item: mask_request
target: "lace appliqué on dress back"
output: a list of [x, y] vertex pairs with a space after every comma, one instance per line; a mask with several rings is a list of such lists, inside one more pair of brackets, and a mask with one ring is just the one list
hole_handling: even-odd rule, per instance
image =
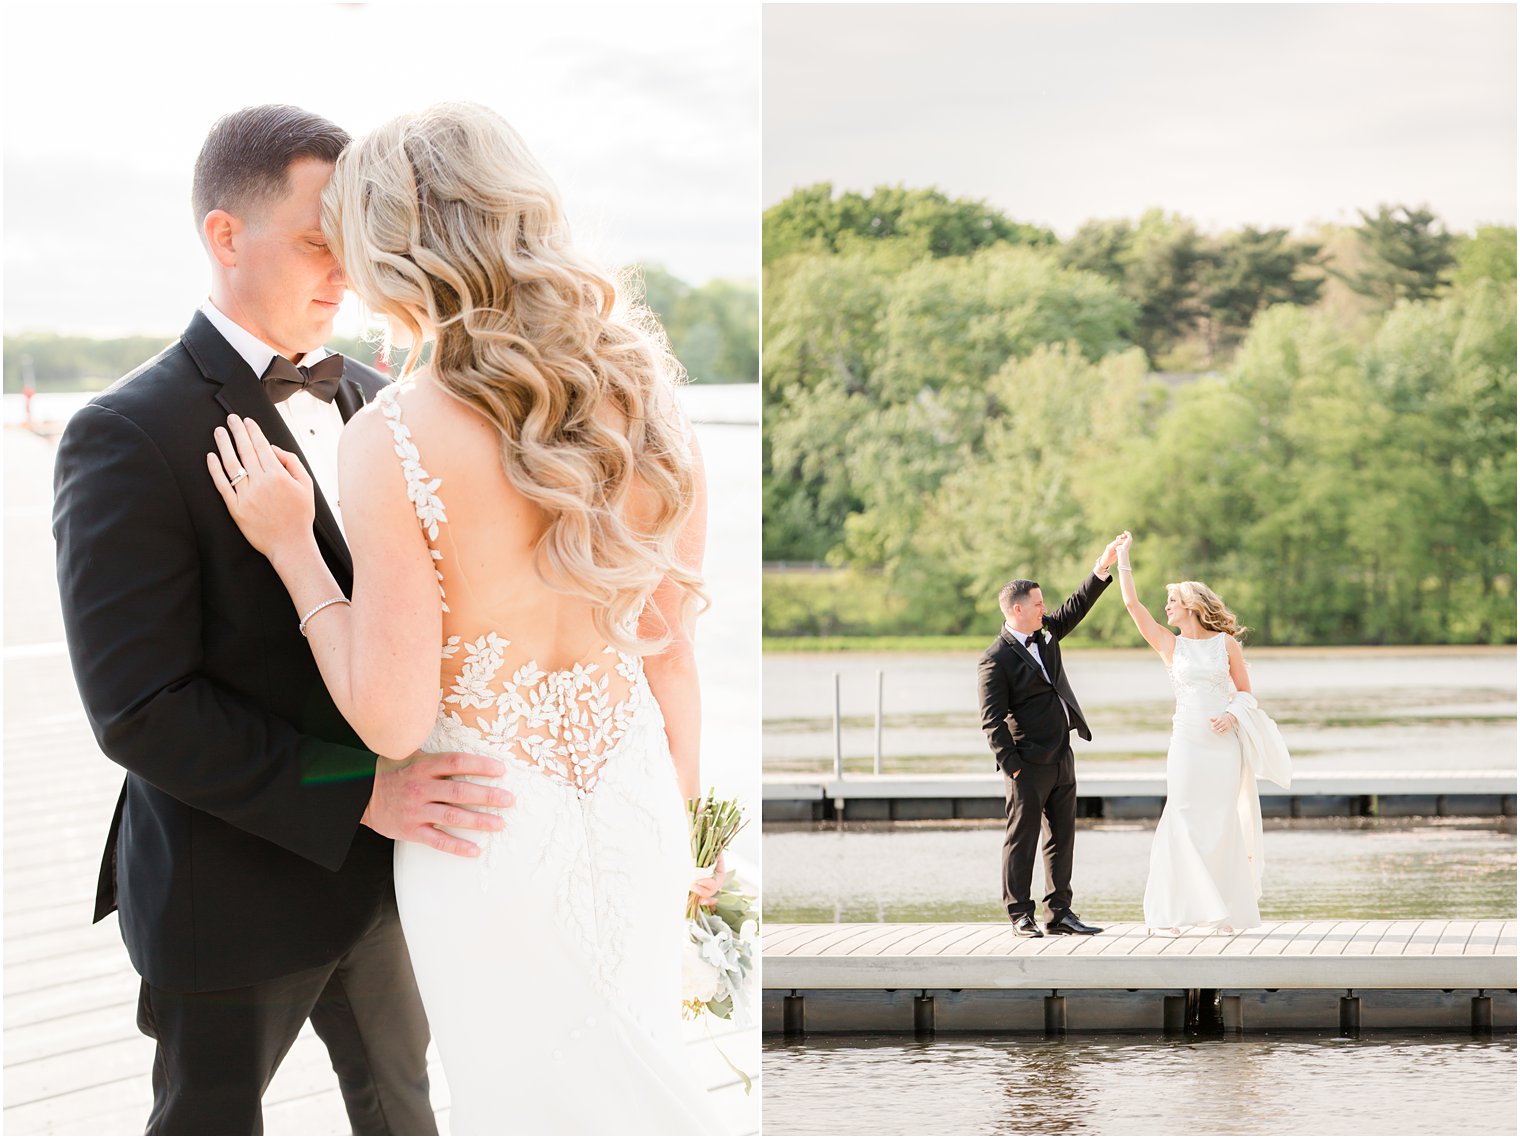
[[[472, 639], [450, 634], [441, 649], [441, 661], [455, 663], [457, 670], [447, 690], [440, 690], [439, 727], [477, 735], [497, 751], [506, 751], [583, 796], [597, 786], [605, 762], [625, 736], [631, 720], [651, 696], [644, 682], [641, 659], [605, 645], [603, 653], [611, 662], [578, 662], [568, 669], [549, 672], [531, 658], [504, 676], [507, 651], [513, 642], [491, 629]], [[383, 389], [379, 401], [401, 461], [408, 494], [427, 539], [438, 582], [443, 612], [449, 612], [442, 568], [443, 555], [435, 544], [448, 517], [438, 493], [442, 480], [432, 477], [420, 462], [420, 454], [401, 415], [398, 384]], [[612, 699], [612, 673], [626, 682], [626, 696]]]

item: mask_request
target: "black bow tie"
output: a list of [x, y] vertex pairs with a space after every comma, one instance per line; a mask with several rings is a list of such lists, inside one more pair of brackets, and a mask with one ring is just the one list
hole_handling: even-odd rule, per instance
[[331, 403], [338, 389], [344, 368], [344, 357], [340, 354], [331, 354], [310, 367], [299, 366], [282, 356], [275, 356], [261, 378], [266, 393], [274, 404], [282, 403], [297, 391], [303, 390], [322, 401]]
[[1026, 639], [1026, 648], [1040, 648], [1045, 644], [1042, 632], [1037, 631], [1030, 634]]

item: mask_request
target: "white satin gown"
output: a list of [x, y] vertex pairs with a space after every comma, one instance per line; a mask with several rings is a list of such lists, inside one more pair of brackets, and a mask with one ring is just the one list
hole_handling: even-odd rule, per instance
[[557, 672], [539, 668], [531, 645], [518, 644], [452, 591], [447, 510], [402, 417], [398, 386], [379, 397], [437, 571], [444, 614], [440, 711], [424, 751], [479, 753], [504, 760], [507, 774], [492, 781], [515, 795], [502, 832], [457, 832], [484, 848], [480, 858], [463, 858], [410, 842], [397, 842], [394, 871], [398, 906], [415, 974], [452, 1097], [449, 1123], [452, 1134], [707, 1134], [723, 1129], [688, 1064], [681, 1031], [681, 953], [688, 936], [683, 908], [692, 875], [688, 827], [660, 712], [638, 658], [608, 648]]
[[1262, 823], [1255, 775], [1245, 757], [1237, 729], [1214, 733], [1209, 720], [1222, 714], [1236, 694], [1229, 673], [1226, 633], [1205, 639], [1176, 638], [1169, 673], [1177, 700], [1167, 761], [1167, 801], [1154, 836], [1144, 900], [1145, 924], [1152, 928], [1196, 926], [1246, 928], [1260, 924], [1258, 901], [1261, 895]]

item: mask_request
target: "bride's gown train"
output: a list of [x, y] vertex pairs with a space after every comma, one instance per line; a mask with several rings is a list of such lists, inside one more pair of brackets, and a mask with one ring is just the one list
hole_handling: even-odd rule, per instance
[[1177, 700], [1167, 761], [1167, 802], [1154, 836], [1144, 900], [1144, 920], [1151, 929], [1200, 925], [1241, 929], [1260, 924], [1262, 824], [1254, 772], [1246, 760], [1237, 730], [1214, 733], [1209, 720], [1222, 714], [1235, 694], [1230, 674], [1225, 633], [1201, 641], [1177, 637], [1169, 672]]
[[687, 935], [683, 910], [692, 873], [688, 828], [658, 704], [651, 694], [639, 659], [608, 647], [561, 670], [544, 671], [529, 645], [516, 644], [471, 605], [468, 590], [447, 591], [453, 561], [446, 509], [403, 420], [396, 386], [379, 397], [438, 573], [444, 625], [441, 703], [424, 751], [459, 751], [499, 757], [508, 770], [496, 783], [516, 796], [501, 832], [458, 832], [484, 849], [478, 860], [446, 854], [417, 843], [396, 843], [395, 886], [407, 946], [452, 1097], [450, 1128], [454, 1134], [640, 1134], [709, 1133], [723, 1129], [687, 1064], [680, 1022], [681, 950]]

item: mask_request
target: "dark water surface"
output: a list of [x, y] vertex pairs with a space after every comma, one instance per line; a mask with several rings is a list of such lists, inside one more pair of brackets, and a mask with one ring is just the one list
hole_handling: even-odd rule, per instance
[[[1269, 828], [1265, 834], [1264, 894], [1259, 907], [1265, 920], [1350, 919], [1512, 919], [1516, 913], [1516, 841], [1512, 826], [1448, 820], [1396, 825], [1370, 820], [1363, 826]], [[898, 826], [866, 830], [766, 830], [763, 841], [766, 918], [772, 922], [945, 922], [1005, 920], [1000, 895], [1001, 826]], [[1079, 830], [1075, 844], [1074, 909], [1092, 922], [1139, 921], [1154, 824], [1105, 823]], [[1035, 871], [1035, 897], [1044, 894], [1040, 870]]]
[[1240, 1039], [1174, 1040], [1153, 1036], [1072, 1037], [1065, 1040], [958, 1037], [917, 1044], [900, 1036], [809, 1036], [805, 1044], [771, 1043], [763, 1053], [763, 1129], [765, 1134], [861, 1134], [988, 1135], [1083, 1133], [1113, 1135], [1266, 1134], [1512, 1135], [1516, 1133], [1516, 1054], [1513, 1034], [1482, 1041], [1465, 1034], [1399, 1034], [1348, 1040], [1305, 1034], [1254, 1034]]

